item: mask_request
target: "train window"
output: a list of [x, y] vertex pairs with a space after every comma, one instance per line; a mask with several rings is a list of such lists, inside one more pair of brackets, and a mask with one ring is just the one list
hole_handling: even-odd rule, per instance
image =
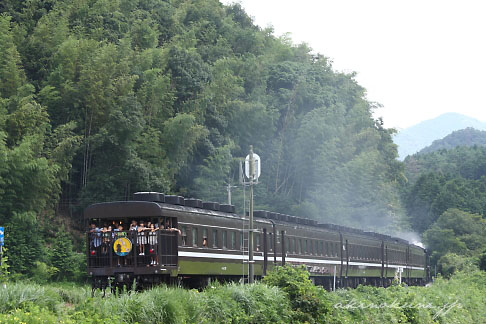
[[244, 250], [244, 236], [243, 232], [240, 232], [240, 250]]
[[293, 253], [294, 249], [294, 240], [293, 238], [289, 238], [288, 252], [291, 253]]
[[324, 242], [322, 241], [320, 241], [320, 255], [324, 255], [325, 254], [324, 249]]
[[269, 236], [269, 250], [272, 251], [273, 251], [273, 233], [269, 233], [268, 238]]
[[235, 250], [236, 248], [236, 234], [233, 230], [230, 234], [231, 236], [231, 242], [230, 249]]
[[215, 229], [213, 229], [212, 232], [213, 236], [212, 234], [212, 246], [215, 248], [219, 247], [218, 246], [218, 231]]
[[203, 228], [202, 231], [203, 245], [202, 243], [203, 247], [207, 247], [208, 245], [208, 232], [207, 228]]
[[309, 240], [309, 244], [308, 249], [309, 247], [309, 252], [310, 254], [314, 254], [314, 248], [313, 250], [314, 245], [312, 240]]
[[260, 243], [260, 235], [259, 233], [255, 233], [255, 248], [254, 246], [255, 251], [259, 251], [261, 250]]
[[182, 226], [181, 231], [181, 242], [182, 246], [186, 246], [187, 244], [187, 228], [186, 226]]
[[317, 255], [318, 255], [318, 247], [319, 247], [318, 243], [319, 243], [318, 241], [314, 241], [314, 254]]
[[298, 239], [298, 247], [297, 252], [298, 254], [302, 254], [302, 239]]
[[192, 230], [192, 244], [193, 246], [197, 246], [198, 244], [198, 229], [193, 227]]
[[223, 249], [227, 247], [227, 231], [222, 231], [222, 247]]
[[307, 254], [307, 240], [303, 240], [302, 254]]

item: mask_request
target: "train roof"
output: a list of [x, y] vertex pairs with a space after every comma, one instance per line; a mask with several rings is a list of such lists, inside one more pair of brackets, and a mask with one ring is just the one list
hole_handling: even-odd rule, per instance
[[[88, 206], [85, 210], [84, 217], [87, 219], [100, 218], [98, 219], [129, 218], [136, 214], [139, 217], [159, 217], [166, 216], [164, 211], [170, 210], [177, 211], [195, 213], [203, 213], [209, 215], [224, 217], [233, 217], [242, 218], [235, 213], [235, 205], [220, 204], [216, 202], [205, 202], [198, 199], [172, 195], [166, 195], [156, 192], [138, 192], [133, 195], [133, 200], [129, 201], [123, 201], [99, 203]], [[319, 223], [315, 220], [273, 212], [261, 210], [256, 210], [253, 215], [257, 218], [264, 219], [274, 223], [288, 223], [314, 227], [345, 233], [365, 236], [381, 240], [390, 241], [398, 243], [411, 244], [411, 243], [403, 239], [387, 235], [334, 224], [323, 223]]]

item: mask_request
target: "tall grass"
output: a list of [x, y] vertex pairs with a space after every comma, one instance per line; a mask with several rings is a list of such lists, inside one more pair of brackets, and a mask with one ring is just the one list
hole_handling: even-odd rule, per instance
[[31, 283], [16, 282], [12, 283], [8, 283], [6, 286], [0, 286], [0, 313], [4, 313], [13, 310], [17, 308], [21, 308], [27, 304], [32, 303], [38, 305], [38, 306], [47, 308], [51, 310], [55, 310], [56, 305], [62, 301], [60, 295], [56, 293], [54, 289]]
[[284, 294], [276, 287], [269, 287], [263, 284], [248, 285], [244, 285], [232, 283], [224, 286], [218, 285], [207, 288], [203, 293], [204, 303], [204, 312], [203, 316], [207, 323], [287, 323], [290, 317], [290, 305], [288, 300]]
[[237, 284], [222, 285], [216, 284], [201, 292], [163, 286], [157, 287], [140, 293], [130, 292], [123, 293], [118, 296], [112, 295], [104, 299], [94, 298], [89, 298], [76, 307], [76, 311], [83, 311], [87, 314], [96, 313], [102, 317], [108, 317], [113, 314], [118, 315], [126, 323], [162, 323], [166, 324], [193, 323], [286, 323], [288, 318], [289, 304], [286, 298], [278, 289], [259, 284], [248, 286]]
[[[302, 322], [357, 323], [486, 323], [486, 313], [485, 303], [486, 289], [486, 272], [477, 271], [470, 273], [458, 273], [449, 280], [439, 279], [430, 287], [409, 287], [395, 286], [384, 289], [369, 286], [329, 293], [318, 288], [318, 293], [314, 295], [302, 294], [298, 310], [292, 304], [288, 293], [277, 287], [271, 287], [261, 283], [252, 285], [228, 284], [224, 285], [214, 284], [200, 292], [193, 290], [162, 286], [141, 292], [123, 292], [119, 294], [108, 294], [104, 299], [100, 292], [91, 297], [91, 288], [69, 285], [41, 285], [30, 283], [8, 283], [6, 288], [0, 286], [0, 323], [17, 323], [16, 318], [28, 323], [52, 323], [101, 324], [111, 323], [144, 324], [153, 323], [176, 324], [196, 323], [209, 324], [229, 323], [233, 324], [254, 323], [298, 323]], [[316, 302], [315, 297], [333, 305], [330, 312], [320, 319], [313, 315], [310, 321], [298, 315], [304, 312], [309, 314], [309, 306]], [[386, 303], [391, 306], [395, 302], [400, 305], [432, 304], [433, 309], [415, 307], [355, 308], [334, 307], [339, 304], [345, 306], [354, 303], [368, 305], [379, 305]], [[462, 306], [452, 308], [446, 313], [440, 313], [440, 308], [451, 304], [457, 300]], [[303, 288], [297, 284], [296, 289]]]

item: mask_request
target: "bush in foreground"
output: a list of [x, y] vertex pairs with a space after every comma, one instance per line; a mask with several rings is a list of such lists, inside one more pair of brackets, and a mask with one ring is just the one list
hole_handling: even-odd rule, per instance
[[309, 278], [309, 274], [303, 266], [298, 267], [287, 266], [283, 267], [278, 267], [272, 272], [262, 281], [270, 286], [275, 286], [281, 289], [287, 296], [290, 301], [292, 309], [292, 323], [321, 323], [325, 322], [327, 317], [331, 312], [331, 305], [328, 299], [328, 293], [320, 287], [315, 286]]
[[199, 323], [206, 324], [233, 323], [237, 324], [250, 323], [330, 323], [334, 324], [369, 323], [410, 323], [414, 324], [483, 323], [486, 316], [484, 297], [486, 293], [486, 271], [457, 272], [449, 279], [439, 278], [429, 287], [409, 287], [398, 285], [387, 288], [360, 286], [355, 289], [341, 289], [333, 293], [325, 291], [321, 288], [313, 286], [305, 269], [285, 267], [277, 269], [266, 277], [263, 282], [251, 285], [229, 284], [225, 285], [213, 284], [201, 292], [162, 286], [142, 292], [125, 292], [118, 295], [107, 294], [103, 299], [99, 291], [93, 298], [88, 287], [61, 285], [40, 285], [29, 283], [8, 283], [6, 287], [0, 286], [0, 323], [31, 323], [35, 324], [74, 323], [88, 324], [115, 323], [139, 324], [150, 323]]

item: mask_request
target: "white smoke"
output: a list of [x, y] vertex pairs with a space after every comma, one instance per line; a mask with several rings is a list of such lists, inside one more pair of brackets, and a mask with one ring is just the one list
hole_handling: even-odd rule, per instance
[[421, 239], [420, 235], [414, 232], [396, 232], [398, 233], [394, 233], [392, 236], [398, 237], [404, 239], [408, 241], [412, 244], [422, 248], [425, 249], [425, 246]]

